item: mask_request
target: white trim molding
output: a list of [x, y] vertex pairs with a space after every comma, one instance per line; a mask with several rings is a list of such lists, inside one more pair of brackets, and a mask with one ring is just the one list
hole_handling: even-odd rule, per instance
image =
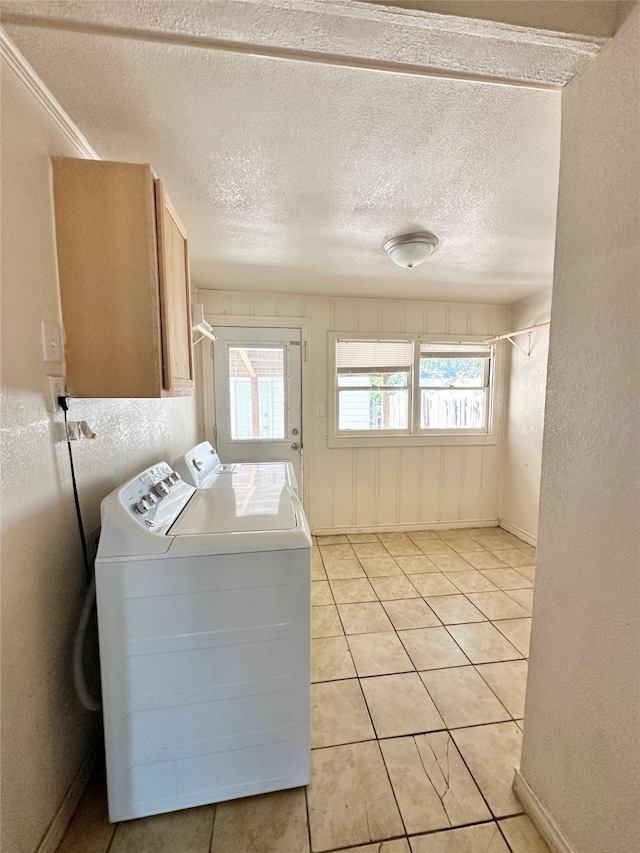
[[578, 853], [561, 829], [545, 804], [541, 801], [523, 776], [519, 768], [516, 768], [513, 786], [514, 792], [521, 803], [525, 811], [553, 853]]
[[502, 519], [499, 519], [499, 526], [508, 532], [516, 536], [532, 546], [537, 548], [537, 537], [534, 536], [509, 523]]
[[312, 535], [320, 536], [327, 535], [396, 532], [452, 529], [489, 528], [496, 528], [498, 523], [496, 519], [479, 519], [477, 520], [449, 521], [430, 523], [411, 523], [390, 525], [348, 527], [322, 528], [312, 528]]
[[361, 433], [354, 436], [343, 433], [339, 435], [328, 435], [327, 440], [327, 447], [332, 448], [400, 447], [429, 446], [463, 446], [498, 445], [499, 437], [494, 434], [485, 434], [481, 435], [465, 433], [457, 434], [450, 433], [446, 434], [441, 433], [432, 435], [423, 433], [409, 435], [404, 433], [399, 435], [365, 435]]
[[0, 56], [14, 72], [81, 156], [86, 159], [100, 160], [99, 156], [79, 129], [2, 28], [0, 28]]
[[87, 754], [83, 760], [43, 838], [37, 848], [36, 853], [55, 853], [64, 835], [87, 785], [96, 763], [100, 750], [101, 739], [93, 742]]

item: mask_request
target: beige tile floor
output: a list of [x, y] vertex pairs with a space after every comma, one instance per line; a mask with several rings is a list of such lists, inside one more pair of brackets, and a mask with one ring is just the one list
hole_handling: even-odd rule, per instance
[[104, 782], [96, 778], [88, 788], [57, 853], [423, 853], [549, 853], [512, 792], [513, 773], [520, 755], [535, 558], [535, 549], [503, 530], [484, 528], [314, 537], [312, 570], [312, 778], [309, 786], [113, 825], [107, 822]]

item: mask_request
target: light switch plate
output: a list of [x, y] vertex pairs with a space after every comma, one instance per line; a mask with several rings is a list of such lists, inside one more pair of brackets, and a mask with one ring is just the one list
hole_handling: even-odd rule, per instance
[[56, 362], [61, 363], [63, 359], [62, 337], [60, 325], [56, 323], [41, 321], [42, 333], [43, 355], [45, 362]]
[[325, 413], [325, 408], [323, 403], [317, 403], [315, 406], [315, 415], [318, 417], [324, 417]]

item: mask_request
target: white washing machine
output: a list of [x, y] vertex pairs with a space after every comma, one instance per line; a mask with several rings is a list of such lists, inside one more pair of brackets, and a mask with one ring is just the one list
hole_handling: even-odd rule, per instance
[[173, 461], [173, 468], [188, 483], [198, 488], [219, 487], [226, 484], [229, 477], [237, 484], [252, 484], [258, 487], [266, 485], [286, 485], [298, 495], [298, 485], [293, 465], [289, 462], [235, 463], [223, 464], [210, 442], [206, 441], [197, 445]]
[[102, 531], [96, 561], [96, 579], [110, 821], [118, 821], [307, 784], [310, 777], [310, 533], [300, 502], [288, 486], [244, 486], [240, 483], [199, 490], [183, 481], [166, 462], [157, 463], [110, 494], [102, 503]]

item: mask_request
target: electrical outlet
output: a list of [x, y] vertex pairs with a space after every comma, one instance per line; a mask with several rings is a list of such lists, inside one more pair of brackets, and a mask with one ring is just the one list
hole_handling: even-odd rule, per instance
[[60, 325], [56, 323], [41, 321], [42, 333], [43, 357], [45, 362], [63, 362], [63, 357], [62, 337]]
[[59, 407], [57, 398], [60, 396], [64, 396], [66, 392], [64, 378], [60, 376], [47, 376], [48, 383], [49, 405], [51, 411], [54, 412], [58, 411], [60, 407]]

